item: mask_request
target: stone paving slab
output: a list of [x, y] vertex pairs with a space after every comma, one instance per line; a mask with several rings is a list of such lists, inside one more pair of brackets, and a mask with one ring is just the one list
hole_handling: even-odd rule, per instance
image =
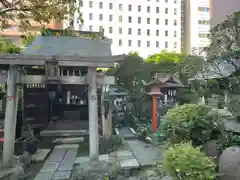
[[67, 151], [67, 148], [54, 148], [54, 149], [50, 155], [47, 159], [46, 161], [49, 162], [61, 162], [64, 156]]
[[[90, 157], [88, 156], [84, 156], [86, 157], [77, 157], [75, 161], [75, 164], [87, 163], [90, 162]], [[107, 154], [102, 154], [104, 155], [99, 155], [99, 161], [103, 161], [108, 162], [110, 161], [109, 155]]]
[[36, 177], [35, 176], [34, 180], [51, 180], [54, 174], [54, 172], [45, 172], [41, 173], [38, 173]]
[[158, 161], [162, 160], [162, 154], [161, 150], [157, 148], [147, 144], [146, 143], [139, 140], [128, 140], [127, 142], [129, 146], [129, 147], [137, 160], [141, 166], [150, 166], [155, 165]]
[[32, 156], [32, 162], [43, 162], [46, 158], [50, 151], [50, 149], [38, 149]]
[[55, 172], [52, 178], [52, 180], [66, 180], [70, 179], [71, 173], [71, 171], [64, 171], [60, 172]]
[[40, 171], [40, 173], [47, 172], [53, 172], [57, 171], [58, 167], [59, 169], [60, 163], [61, 162], [45, 162], [45, 163]]
[[71, 171], [72, 169], [77, 155], [78, 149], [74, 148], [71, 149], [71, 148], [67, 150], [67, 152], [64, 157], [58, 169], [58, 171]]

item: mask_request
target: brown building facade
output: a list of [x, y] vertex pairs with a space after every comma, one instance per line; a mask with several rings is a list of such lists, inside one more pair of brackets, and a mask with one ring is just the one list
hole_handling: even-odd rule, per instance
[[228, 16], [235, 12], [240, 11], [240, 0], [210, 0], [211, 12], [211, 27], [213, 27], [227, 19], [227, 15]]

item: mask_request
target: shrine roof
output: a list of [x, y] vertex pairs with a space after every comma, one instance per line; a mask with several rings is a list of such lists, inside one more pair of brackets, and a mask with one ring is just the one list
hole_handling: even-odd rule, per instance
[[36, 37], [32, 44], [25, 48], [21, 53], [25, 55], [34, 55], [57, 56], [85, 56], [83, 57], [90, 56], [112, 56], [111, 49], [111, 45], [110, 40], [100, 35], [100, 33], [85, 32], [75, 31], [71, 31], [71, 33], [69, 36], [69, 31], [57, 30], [45, 30], [41, 35]]
[[181, 87], [183, 86], [181, 82], [177, 76], [170, 74], [158, 73], [155, 75], [155, 79], [149, 82], [143, 84], [147, 85], [145, 86], [150, 86], [155, 85], [164, 86], [168, 87], [169, 84], [169, 87], [176, 87], [177, 84], [180, 88]]

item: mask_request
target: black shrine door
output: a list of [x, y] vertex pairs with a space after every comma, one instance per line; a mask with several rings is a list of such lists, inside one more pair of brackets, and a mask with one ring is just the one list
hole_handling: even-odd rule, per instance
[[48, 95], [47, 89], [44, 84], [26, 84], [28, 85], [24, 85], [24, 99], [23, 103], [24, 107], [23, 111], [24, 115], [23, 122], [26, 124], [28, 124], [34, 127], [38, 127], [40, 126], [47, 125], [49, 120], [49, 111], [48, 113], [49, 108]]

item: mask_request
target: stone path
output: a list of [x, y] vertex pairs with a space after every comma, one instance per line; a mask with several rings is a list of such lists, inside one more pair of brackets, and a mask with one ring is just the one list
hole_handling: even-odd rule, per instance
[[154, 147], [151, 145], [145, 143], [145, 142], [138, 140], [127, 140], [126, 142], [128, 143], [129, 147], [131, 150], [133, 154], [138, 161], [141, 167], [142, 166], [150, 166], [155, 165], [158, 161], [162, 160], [162, 154], [161, 150], [156, 147]]
[[42, 168], [35, 178], [34, 180], [66, 180], [70, 178], [72, 169], [77, 155], [79, 145], [59, 145], [59, 146], [55, 146], [55, 147], [50, 155], [45, 162]]
[[119, 133], [119, 136], [125, 139], [136, 139], [137, 138], [135, 134], [131, 131], [129, 127], [122, 127], [118, 129]]

